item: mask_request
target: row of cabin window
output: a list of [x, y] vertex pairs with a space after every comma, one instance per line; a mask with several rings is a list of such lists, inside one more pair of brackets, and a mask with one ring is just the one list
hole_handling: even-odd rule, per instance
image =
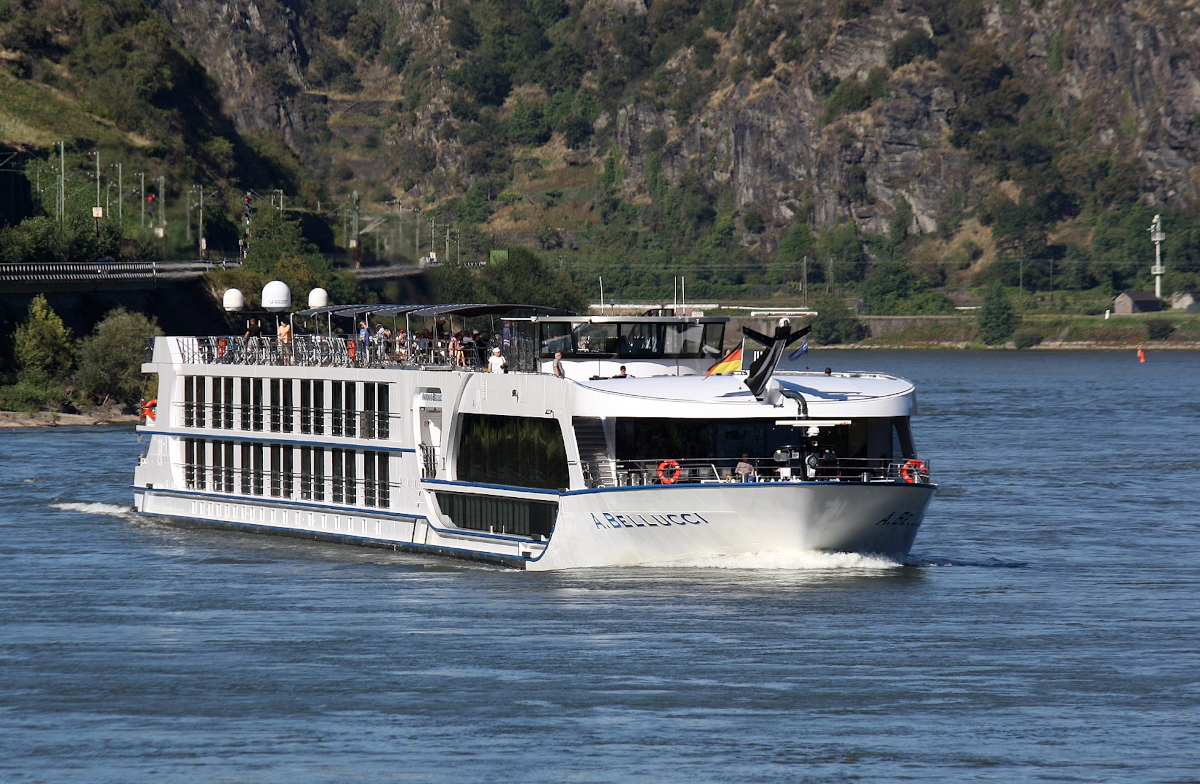
[[190, 427], [252, 431], [295, 432], [305, 434], [387, 439], [390, 432], [390, 384], [384, 383], [342, 381], [186, 376], [184, 382], [183, 426]]
[[331, 448], [184, 438], [184, 478], [186, 489], [233, 493], [308, 501], [328, 501], [341, 504], [361, 504], [371, 507], [390, 508], [391, 491], [389, 453]]

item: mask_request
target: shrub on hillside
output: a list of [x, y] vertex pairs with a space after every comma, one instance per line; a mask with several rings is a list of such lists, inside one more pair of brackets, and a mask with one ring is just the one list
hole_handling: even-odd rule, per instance
[[1024, 349], [1032, 347], [1041, 343], [1043, 339], [1043, 335], [1036, 329], [1032, 327], [1022, 327], [1013, 333], [1012, 338], [1015, 348], [1020, 349]]
[[16, 411], [30, 413], [45, 410], [57, 410], [63, 408], [69, 401], [69, 395], [64, 385], [42, 370], [23, 371], [16, 384], [0, 387], [0, 410]]
[[889, 68], [896, 69], [920, 57], [932, 59], [937, 55], [938, 48], [935, 42], [922, 27], [914, 27], [898, 39], [889, 47], [887, 64]]
[[1164, 340], [1170, 337], [1175, 331], [1175, 327], [1169, 320], [1162, 318], [1148, 319], [1145, 323], [1148, 340]]

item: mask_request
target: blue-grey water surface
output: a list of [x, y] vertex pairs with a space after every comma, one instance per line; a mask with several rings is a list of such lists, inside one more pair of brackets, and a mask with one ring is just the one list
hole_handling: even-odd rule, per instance
[[130, 428], [27, 430], [0, 433], [0, 782], [781, 782], [922, 781], [1197, 782], [1200, 772], [1200, 353], [1152, 353], [1141, 366], [1131, 352], [813, 352], [802, 363], [897, 373], [917, 383], [921, 409], [914, 432], [941, 488], [906, 566], [855, 557], [779, 554], [671, 568], [637, 567], [530, 574], [355, 547], [161, 526], [129, 512], [131, 473], [141, 446]]

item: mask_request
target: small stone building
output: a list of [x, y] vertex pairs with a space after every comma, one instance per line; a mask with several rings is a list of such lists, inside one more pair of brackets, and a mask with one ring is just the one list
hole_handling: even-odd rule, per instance
[[1195, 298], [1192, 294], [1184, 292], [1174, 292], [1170, 298], [1170, 307], [1174, 310], [1184, 310], [1190, 312], [1197, 312], [1197, 303]]
[[1140, 313], [1156, 312], [1162, 310], [1162, 302], [1153, 292], [1127, 291], [1122, 293], [1115, 298], [1113, 311], [1115, 315], [1128, 315]]

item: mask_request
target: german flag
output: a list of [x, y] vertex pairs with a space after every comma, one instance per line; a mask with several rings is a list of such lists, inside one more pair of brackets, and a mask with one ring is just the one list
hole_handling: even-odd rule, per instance
[[740, 370], [742, 366], [742, 348], [738, 347], [732, 351], [710, 368], [705, 377], [715, 374], [722, 374]]

